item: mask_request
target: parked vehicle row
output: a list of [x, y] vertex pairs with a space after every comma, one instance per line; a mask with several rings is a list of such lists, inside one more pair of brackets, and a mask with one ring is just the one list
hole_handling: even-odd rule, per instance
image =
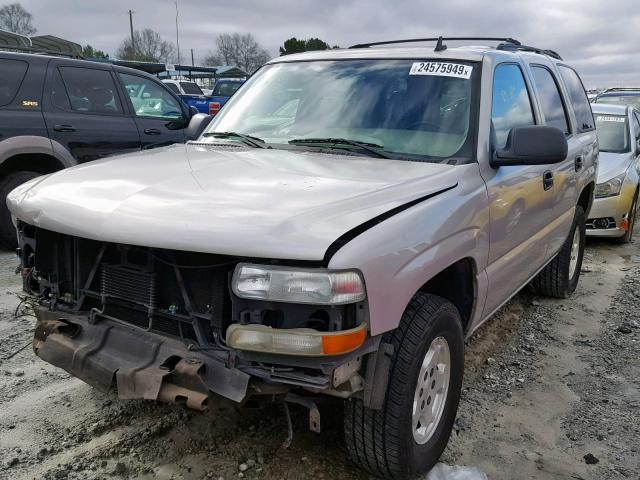
[[242, 79], [226, 78], [216, 80], [215, 86], [210, 92], [206, 93], [194, 82], [182, 80], [163, 80], [163, 82], [189, 106], [197, 108], [200, 112], [209, 114], [214, 117], [222, 107], [244, 82]]
[[[102, 63], [41, 55], [0, 52], [0, 174], [0, 196], [5, 197], [13, 188], [29, 179], [81, 163], [128, 151], [137, 151], [186, 141], [197, 137], [210, 119], [185, 105], [180, 99], [155, 77], [133, 69]], [[15, 229], [4, 203], [0, 208], [0, 244], [5, 247], [15, 248]]]
[[[310, 427], [318, 431], [321, 420], [313, 399], [323, 395], [345, 400], [344, 432], [346, 447], [355, 463], [383, 478], [404, 478], [431, 469], [447, 444], [461, 395], [465, 340], [520, 289], [531, 283], [540, 294], [564, 299], [574, 292], [580, 276], [586, 229], [597, 187], [598, 143], [595, 122], [622, 124], [598, 116], [623, 116], [625, 126], [633, 124], [636, 112], [606, 110], [594, 117], [579, 75], [557, 53], [503, 39], [497, 47], [448, 47], [440, 37], [435, 46], [385, 47], [389, 42], [279, 57], [259, 69], [220, 111], [196, 141], [90, 163], [31, 180], [9, 193], [8, 205], [16, 220], [24, 285], [38, 307], [34, 349], [38, 356], [102, 390], [116, 389], [120, 397], [179, 402], [203, 411], [216, 394], [233, 401], [296, 402], [310, 407]], [[112, 71], [114, 82], [124, 74]]]

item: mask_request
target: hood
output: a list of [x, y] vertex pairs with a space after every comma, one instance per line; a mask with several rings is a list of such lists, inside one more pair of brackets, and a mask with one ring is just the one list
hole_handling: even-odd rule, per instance
[[606, 152], [600, 152], [599, 157], [597, 177], [597, 183], [603, 183], [621, 174], [626, 172], [633, 158], [633, 154], [631, 152], [622, 154]]
[[13, 190], [7, 198], [8, 207], [15, 216], [27, 223], [53, 231], [89, 239], [160, 248], [253, 257], [321, 260], [331, 243], [343, 234], [370, 219], [409, 202], [456, 185], [455, 166], [447, 165], [284, 150], [251, 149], [187, 144], [131, 154], [84, 164], [33, 180]]

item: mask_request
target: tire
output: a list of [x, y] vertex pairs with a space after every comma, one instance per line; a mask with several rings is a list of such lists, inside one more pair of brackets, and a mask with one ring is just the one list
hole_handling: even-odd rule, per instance
[[633, 236], [633, 232], [637, 215], [638, 197], [638, 191], [636, 191], [630, 210], [629, 215], [629, 228], [624, 235], [616, 239], [616, 242], [622, 244], [627, 244], [632, 240]]
[[25, 182], [42, 175], [32, 171], [17, 171], [9, 174], [0, 180], [0, 247], [5, 249], [14, 250], [17, 246], [17, 241], [16, 230], [11, 220], [11, 216], [6, 204], [6, 197], [13, 189]]
[[[389, 381], [382, 409], [374, 410], [365, 407], [361, 399], [350, 399], [345, 402], [344, 429], [346, 446], [352, 460], [375, 475], [391, 479], [405, 478], [428, 471], [434, 466], [447, 444], [455, 418], [460, 397], [464, 365], [464, 348], [462, 324], [458, 310], [452, 303], [434, 295], [419, 293], [413, 299], [407, 308], [397, 329], [384, 335], [383, 341], [391, 343], [394, 348], [391, 364]], [[434, 390], [433, 371], [422, 369], [425, 356], [436, 343], [443, 352], [442, 341], [449, 347], [449, 371], [448, 388], [438, 391], [438, 386]], [[419, 398], [424, 402], [430, 402], [432, 410], [440, 405], [441, 413], [429, 427], [432, 431], [429, 436], [427, 427], [420, 426], [424, 431], [416, 430], [415, 435], [423, 434], [420, 444], [414, 435], [413, 404], [423, 405]], [[427, 379], [422, 392], [416, 388], [419, 379]], [[436, 374], [435, 379], [443, 379]], [[418, 398], [419, 393], [425, 394]]]
[[[535, 290], [541, 295], [558, 298], [568, 298], [576, 289], [580, 275], [585, 246], [586, 235], [585, 214], [581, 206], [576, 206], [574, 219], [568, 236], [560, 251], [552, 261], [533, 279], [532, 284]], [[572, 252], [575, 253], [575, 263], [572, 268]], [[574, 250], [574, 240], [578, 240], [577, 251]]]

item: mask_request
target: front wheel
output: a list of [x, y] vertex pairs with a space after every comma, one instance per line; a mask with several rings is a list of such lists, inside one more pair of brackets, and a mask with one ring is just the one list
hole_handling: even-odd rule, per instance
[[638, 198], [638, 191], [636, 191], [628, 216], [628, 228], [624, 235], [617, 239], [618, 242], [624, 244], [628, 243], [632, 240], [636, 217], [637, 216]]
[[581, 206], [576, 206], [573, 222], [568, 236], [561, 249], [551, 262], [533, 279], [532, 284], [537, 292], [543, 295], [558, 298], [568, 298], [576, 289], [580, 275], [585, 245], [586, 236], [585, 213]]
[[434, 295], [419, 293], [412, 300], [402, 318], [400, 325], [395, 331], [385, 334], [385, 341], [393, 345], [394, 351], [386, 396], [381, 410], [373, 410], [364, 406], [362, 400], [352, 399], [347, 401], [344, 420], [345, 440], [351, 458], [358, 464], [376, 475], [387, 478], [403, 478], [426, 472], [434, 466], [447, 444], [455, 418], [460, 397], [463, 373], [463, 332], [459, 311], [449, 301]]

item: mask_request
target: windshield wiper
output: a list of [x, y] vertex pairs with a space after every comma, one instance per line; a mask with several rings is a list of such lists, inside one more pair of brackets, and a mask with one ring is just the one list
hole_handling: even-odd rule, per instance
[[329, 148], [344, 148], [349, 146], [353, 146], [374, 154], [380, 158], [393, 159], [395, 157], [384, 151], [384, 146], [376, 144], [341, 138], [303, 138], [299, 139], [293, 139], [288, 142], [289, 144], [298, 145], [308, 145], [325, 144], [329, 145]]
[[207, 132], [203, 134], [203, 137], [228, 138], [230, 137], [239, 139], [246, 144], [254, 147], [255, 148], [271, 148], [267, 147], [264, 140], [258, 137], [253, 136], [235, 132], [227, 131], [229, 132]]

